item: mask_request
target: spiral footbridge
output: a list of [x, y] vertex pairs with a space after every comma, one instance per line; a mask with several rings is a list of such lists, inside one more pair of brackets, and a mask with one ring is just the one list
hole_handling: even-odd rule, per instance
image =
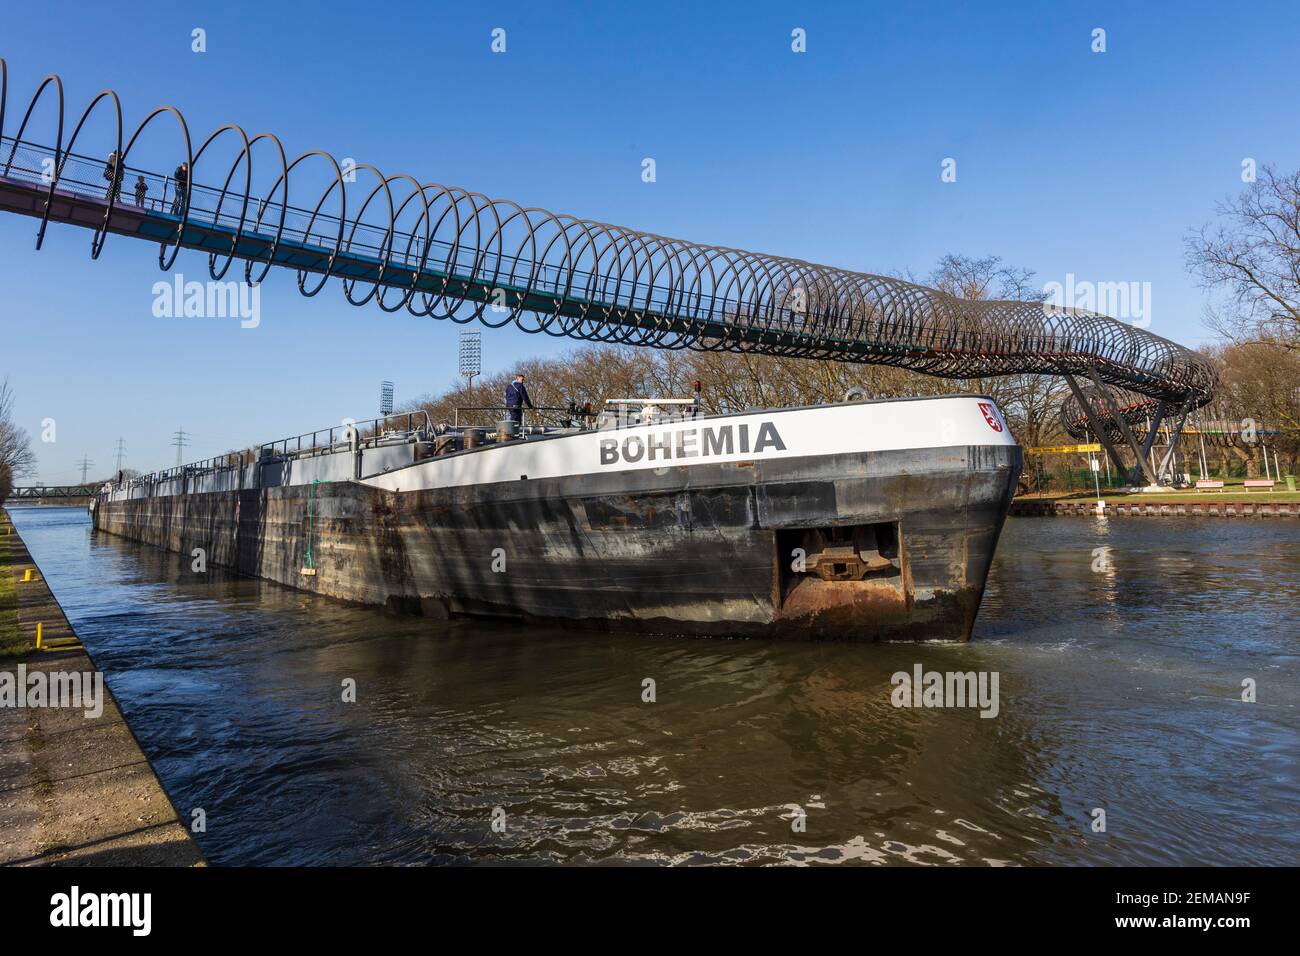
[[[197, 141], [179, 109], [160, 105], [129, 130], [118, 94], [104, 89], [79, 113], [69, 110], [59, 76], [44, 78], [21, 111], [9, 109], [8, 66], [0, 58], [0, 210], [38, 218], [36, 245], [41, 248], [50, 221], [78, 225], [91, 231], [90, 254], [97, 259], [110, 234], [156, 242], [160, 268], [170, 270], [182, 248], [207, 252], [211, 279], [221, 282], [238, 259], [246, 282], [259, 283], [274, 266], [295, 270], [300, 293], [313, 297], [336, 277], [348, 303], [421, 316], [611, 344], [742, 352], [895, 366], [934, 376], [960, 379], [1030, 373], [1084, 378], [1096, 389], [1119, 389], [1167, 415], [1182, 415], [1211, 401], [1218, 380], [1208, 359], [1162, 337], [1097, 313], [1028, 301], [966, 301], [910, 282], [773, 255], [698, 243], [548, 211], [354, 163], [315, 149], [292, 158], [276, 136], [226, 125]], [[183, 178], [161, 171], [173, 162], [185, 165]]]

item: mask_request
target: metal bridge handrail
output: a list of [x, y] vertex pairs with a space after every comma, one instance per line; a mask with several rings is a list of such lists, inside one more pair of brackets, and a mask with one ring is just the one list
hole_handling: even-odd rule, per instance
[[[590, 289], [601, 283], [600, 275], [584, 269], [566, 269], [498, 252], [474, 255], [445, 240], [423, 240], [414, 233], [396, 232], [392, 241], [387, 241], [387, 230], [371, 224], [341, 219], [337, 216], [272, 201], [259, 202], [261, 221], [278, 221], [277, 211], [286, 212], [286, 233], [300, 237], [303, 244], [328, 252], [335, 243], [339, 226], [352, 227], [345, 249], [352, 254], [360, 250], [390, 264], [408, 265], [426, 260], [425, 249], [441, 251], [443, 261], [455, 264], [445, 275], [466, 280], [489, 266], [512, 276], [529, 272], [527, 288], [503, 281], [497, 286], [505, 291], [519, 293], [537, 289], [554, 293], [564, 290], [561, 274], [570, 275], [572, 287]], [[167, 201], [172, 177], [123, 164], [123, 181], [119, 191], [131, 196], [119, 205], [149, 210], [179, 222], [179, 211]], [[0, 151], [9, 146], [9, 159], [0, 171], [5, 177], [50, 185], [40, 164], [46, 160], [54, 161], [55, 150], [41, 144], [0, 135]], [[109, 180], [97, 180], [93, 174], [104, 162], [80, 154], [64, 152], [59, 163], [58, 189], [98, 200], [106, 198]], [[189, 220], [233, 228], [239, 225], [240, 216], [221, 203], [222, 191], [190, 181]], [[134, 202], [133, 187], [125, 182], [132, 176], [144, 178], [147, 185], [162, 186], [162, 199], [146, 198], [143, 205]], [[666, 308], [673, 298], [673, 288], [651, 283], [644, 302]], [[727, 312], [739, 312], [740, 303], [725, 296], [711, 296], [709, 302]], [[608, 302], [630, 308], [639, 304], [627, 295]], [[272, 233], [245, 228], [244, 234], [272, 238]], [[74, 173], [89, 169], [89, 178], [68, 177], [69, 163]], [[569, 290], [566, 299], [572, 301], [594, 302]], [[386, 255], [386, 249], [409, 248], [404, 256]], [[30, 160], [30, 152], [38, 162], [15, 163], [15, 156]], [[293, 227], [293, 221], [309, 220], [311, 227]], [[204, 207], [203, 199], [212, 199], [214, 208]], [[693, 310], [697, 319], [703, 313]]]

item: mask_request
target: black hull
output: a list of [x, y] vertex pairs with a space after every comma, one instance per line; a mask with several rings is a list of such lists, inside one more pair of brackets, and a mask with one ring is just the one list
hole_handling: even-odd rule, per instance
[[[1020, 449], [1003, 444], [684, 466], [401, 492], [348, 481], [321, 483], [310, 496], [306, 486], [186, 494], [97, 503], [94, 520], [98, 529], [185, 553], [204, 547], [208, 562], [332, 597], [433, 616], [486, 615], [655, 632], [912, 640], [969, 640], [988, 570], [1020, 469]], [[792, 556], [806, 529], [895, 528], [894, 566], [863, 580], [832, 580], [794, 571]], [[314, 574], [305, 576], [309, 523]]]

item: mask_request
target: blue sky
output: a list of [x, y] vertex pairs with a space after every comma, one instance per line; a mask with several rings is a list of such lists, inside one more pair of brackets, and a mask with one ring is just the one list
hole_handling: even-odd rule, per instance
[[[1298, 5], [1034, 3], [455, 4], [396, 2], [369, 5], [322, 0], [314, 4], [176, 3], [79, 4], [76, 15], [56, 18], [42, 5], [10, 5], [0, 26], [0, 55], [10, 62], [9, 134], [41, 76], [61, 73], [77, 113], [105, 85], [121, 93], [131, 126], [161, 102], [180, 106], [198, 139], [226, 121], [277, 132], [294, 153], [311, 148], [532, 205], [698, 241], [748, 248], [866, 271], [927, 273], [943, 254], [995, 255], [1037, 272], [1039, 282], [1081, 280], [1151, 282], [1151, 331], [1195, 346], [1212, 338], [1202, 324], [1206, 297], [1183, 268], [1186, 230], [1212, 219], [1215, 203], [1240, 191], [1243, 157], [1292, 169], [1300, 155], [1300, 124], [1293, 122]], [[171, 435], [180, 426], [193, 436], [189, 460], [374, 413], [381, 379], [394, 380], [399, 401], [447, 386], [455, 376], [455, 325], [347, 306], [336, 281], [312, 300], [299, 297], [292, 272], [274, 272], [263, 288], [260, 327], [242, 330], [235, 321], [154, 318], [152, 285], [160, 279], [155, 247], [113, 236], [98, 262], [89, 260], [89, 233], [52, 225], [43, 252], [34, 251], [35, 220], [0, 215], [0, 370], [17, 392], [17, 414], [34, 438], [44, 482], [75, 481], [84, 454], [106, 475], [120, 435], [129, 466], [146, 470], [174, 463]], [[484, 332], [486, 369], [569, 346], [563, 341], [501, 330]], [[206, 259], [183, 252], [176, 267], [189, 278], [206, 279]], [[97, 155], [112, 148], [103, 134], [78, 146]], [[957, 182], [940, 182], [940, 163], [957, 159]], [[207, 53], [191, 52], [193, 28], [207, 30]], [[495, 27], [507, 30], [507, 53], [489, 50]], [[806, 29], [807, 53], [792, 53], [790, 33]], [[640, 180], [644, 157], [656, 159], [657, 182]], [[1106, 29], [1106, 53], [1090, 51], [1095, 27]], [[46, 417], [57, 421], [57, 441], [39, 441]]]

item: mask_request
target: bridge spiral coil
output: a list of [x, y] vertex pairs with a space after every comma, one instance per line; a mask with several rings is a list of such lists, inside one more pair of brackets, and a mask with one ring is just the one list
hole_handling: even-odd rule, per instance
[[[332, 276], [340, 279], [347, 302], [411, 314], [612, 344], [735, 351], [895, 366], [938, 377], [969, 378], [1015, 374], [1086, 375], [1172, 407], [1191, 409], [1210, 401], [1218, 379], [1208, 359], [1163, 338], [1100, 314], [1034, 302], [962, 300], [907, 281], [726, 247], [696, 243], [549, 211], [339, 160], [322, 150], [306, 151], [291, 160], [278, 137], [225, 124], [196, 146], [184, 117], [174, 106], [157, 107], [126, 137], [118, 94], [103, 89], [70, 125], [61, 78], [48, 75], [35, 91], [12, 134], [7, 130], [8, 68], [0, 58], [0, 182], [47, 190], [37, 240], [39, 249], [56, 200], [69, 196], [92, 197], [104, 205], [103, 221], [94, 226], [91, 256], [98, 257], [109, 232], [123, 232], [130, 212], [138, 234], [159, 240], [159, 264], [170, 270], [182, 245], [207, 250], [212, 279], [222, 280], [234, 259], [243, 259], [245, 282], [260, 283], [274, 264], [295, 268], [301, 294], [315, 296]], [[178, 133], [171, 161], [185, 161], [190, 172], [181, 191], [171, 177], [128, 165], [143, 136], [161, 121]], [[118, 155], [117, 185], [100, 159], [76, 151], [95, 113], [106, 113], [117, 132], [90, 155]], [[44, 101], [54, 100], [50, 136], [35, 137], [32, 128]], [[120, 195], [145, 186], [138, 208]]]

